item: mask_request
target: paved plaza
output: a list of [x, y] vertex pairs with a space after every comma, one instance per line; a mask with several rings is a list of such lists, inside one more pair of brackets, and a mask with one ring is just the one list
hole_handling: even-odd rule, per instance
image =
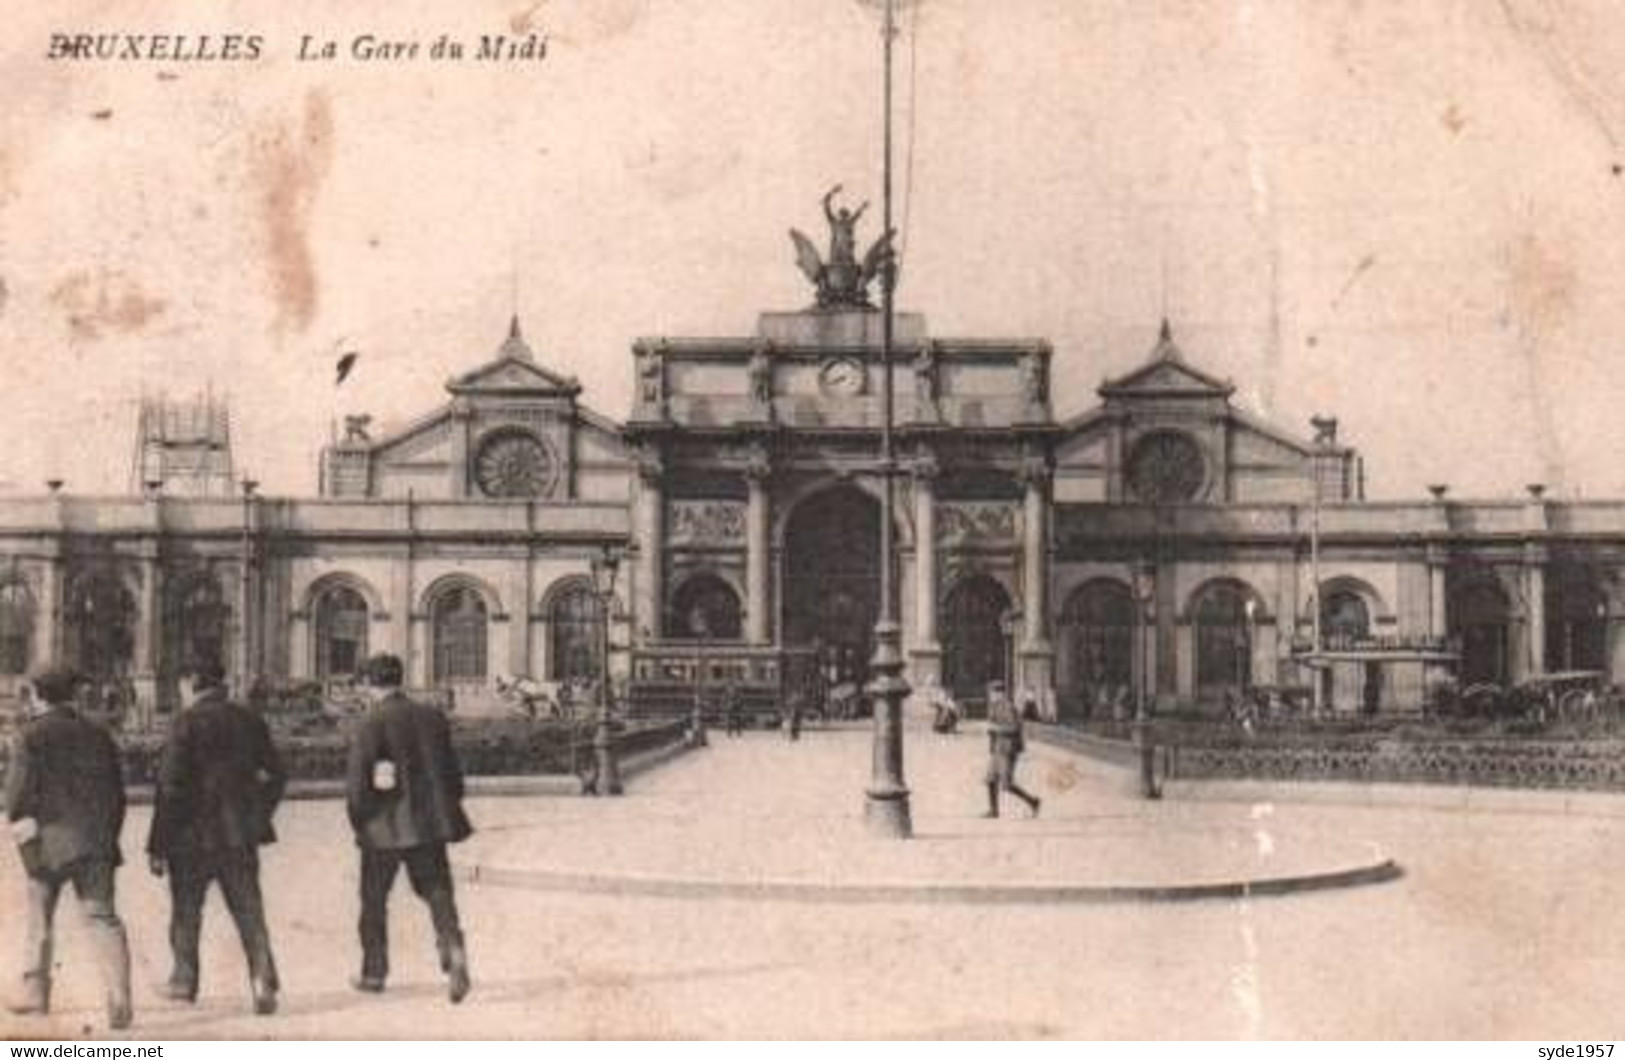
[[[983, 738], [910, 731], [908, 765], [919, 838], [904, 845], [868, 839], [860, 825], [861, 793], [870, 762], [865, 731], [811, 731], [798, 745], [766, 732], [725, 740], [637, 778], [620, 801], [541, 796], [475, 799], [470, 808], [480, 835], [455, 850], [476, 990], [459, 1008], [445, 1003], [425, 913], [401, 882], [393, 903], [394, 976], [384, 996], [357, 996], [345, 984], [355, 967], [356, 859], [339, 801], [291, 802], [278, 818], [283, 841], [266, 852], [267, 901], [285, 989], [281, 1014], [268, 1020], [249, 1015], [244, 961], [218, 898], [209, 905], [201, 1001], [193, 1007], [158, 1001], [148, 988], [166, 975], [166, 893], [137, 860], [148, 814], [131, 811], [120, 900], [132, 936], [141, 1037], [1181, 1037], [1619, 1037], [1617, 985], [1625, 980], [1625, 957], [1615, 939], [1625, 855], [1625, 815], [1543, 812], [1562, 803], [1528, 796], [1470, 812], [1444, 806], [1196, 799], [1139, 802], [1124, 772], [1047, 748], [1022, 763], [1045, 807], [1036, 821], [1014, 806], [999, 821], [980, 820]], [[1314, 872], [1388, 858], [1404, 869], [1396, 881], [1279, 896], [1175, 902], [985, 901], [983, 891], [1010, 883], [1153, 885]], [[101, 1033], [97, 986], [78, 918], [64, 905], [56, 1016], [0, 1024], [7, 1034], [46, 1037]], [[877, 882], [937, 889], [936, 900], [845, 900], [840, 890]], [[656, 897], [613, 888], [626, 879], [732, 885]], [[0, 909], [20, 909], [20, 873], [14, 862], [0, 872]], [[7, 914], [0, 927], [8, 975], [20, 950], [20, 917]], [[811, 883], [797, 901], [762, 897], [764, 881]]]

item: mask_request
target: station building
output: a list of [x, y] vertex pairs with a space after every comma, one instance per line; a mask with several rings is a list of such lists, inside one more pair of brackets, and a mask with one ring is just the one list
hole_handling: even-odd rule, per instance
[[[149, 714], [173, 703], [175, 675], [189, 659], [212, 654], [241, 680], [346, 682], [369, 652], [400, 653], [414, 687], [452, 689], [460, 702], [492, 701], [498, 676], [588, 680], [601, 671], [600, 610], [589, 566], [607, 548], [626, 557], [610, 617], [611, 668], [637, 680], [639, 660], [734, 657], [788, 677], [798, 665], [837, 680], [863, 680], [879, 605], [882, 385], [879, 314], [850, 307], [762, 314], [752, 333], [720, 338], [644, 337], [632, 343], [633, 403], [623, 421], [588, 408], [577, 382], [534, 354], [515, 319], [499, 347], [447, 384], [447, 400], [411, 423], [375, 432], [359, 417], [323, 454], [318, 497], [190, 496], [159, 481], [127, 497], [84, 497], [67, 486], [0, 500], [0, 695], [34, 669], [59, 662], [128, 689]], [[1158, 709], [1216, 709], [1230, 691], [1318, 682], [1335, 711], [1414, 708], [1430, 667], [1453, 669], [1464, 684], [1510, 684], [1547, 671], [1596, 670], [1625, 682], [1625, 502], [1554, 500], [1537, 486], [1506, 500], [1461, 501], [1440, 487], [1412, 502], [1367, 502], [1362, 461], [1330, 417], [1305, 418], [1307, 431], [1265, 422], [1236, 405], [1234, 386], [1203, 371], [1166, 326], [1139, 368], [1101, 385], [1092, 409], [1058, 418], [1050, 376], [1057, 353], [1043, 339], [938, 337], [919, 314], [896, 317], [894, 364], [896, 589], [911, 683], [977, 701], [991, 680], [1006, 680], [1064, 719], [1123, 714], [1141, 694]]]

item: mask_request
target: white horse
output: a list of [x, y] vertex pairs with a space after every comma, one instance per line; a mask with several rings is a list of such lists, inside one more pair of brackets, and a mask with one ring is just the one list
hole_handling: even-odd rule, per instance
[[495, 683], [498, 694], [511, 703], [529, 719], [544, 717], [555, 719], [566, 718], [569, 713], [563, 685], [558, 682], [540, 681], [524, 676], [497, 677]]

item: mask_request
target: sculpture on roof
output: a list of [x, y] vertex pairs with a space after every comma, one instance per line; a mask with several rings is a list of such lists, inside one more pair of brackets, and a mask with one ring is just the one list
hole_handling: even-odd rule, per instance
[[856, 258], [856, 225], [868, 206], [866, 201], [855, 210], [831, 205], [843, 187], [838, 183], [822, 198], [823, 209], [831, 231], [828, 261], [821, 258], [812, 240], [799, 230], [792, 228], [789, 233], [796, 248], [798, 265], [816, 287], [816, 305], [821, 308], [874, 308], [867, 290], [870, 283], [892, 259], [894, 230], [885, 233], [870, 246], [861, 263]]
[[373, 417], [367, 414], [355, 414], [344, 416], [345, 430], [344, 442], [349, 443], [365, 443], [371, 440], [369, 430]]

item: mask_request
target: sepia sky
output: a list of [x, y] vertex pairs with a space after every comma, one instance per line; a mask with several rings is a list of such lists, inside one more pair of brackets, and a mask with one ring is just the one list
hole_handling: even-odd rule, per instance
[[[759, 310], [797, 308], [811, 299], [785, 231], [794, 224], [825, 243], [818, 199], [837, 180], [858, 200], [880, 194], [879, 18], [859, 0], [520, 0], [351, 4], [74, 1], [18, 5], [0, 48], [0, 350], [9, 407], [0, 424], [0, 480], [29, 493], [59, 475], [78, 493], [125, 488], [135, 399], [144, 389], [183, 394], [209, 386], [232, 396], [238, 462], [276, 494], [315, 491], [315, 455], [336, 416], [366, 410], [387, 426], [435, 406], [447, 378], [492, 356], [515, 305], [544, 364], [581, 378], [590, 405], [619, 419], [629, 407], [631, 340], [645, 334], [750, 334]], [[936, 335], [1048, 337], [1056, 346], [1057, 413], [1087, 409], [1101, 380], [1143, 360], [1166, 311], [1190, 360], [1237, 383], [1239, 402], [1302, 435], [1313, 412], [1337, 413], [1344, 438], [1365, 452], [1372, 497], [1421, 497], [1426, 482], [1451, 482], [1455, 495], [1500, 496], [1539, 480], [1568, 495], [1625, 497], [1625, 388], [1619, 381], [1625, 303], [1625, 16], [1611, 0], [925, 0], [905, 11], [897, 77], [899, 219], [907, 221], [901, 307], [925, 312]], [[265, 57], [253, 63], [46, 62], [51, 32], [262, 33]], [[300, 38], [433, 40], [533, 30], [550, 36], [541, 63], [295, 61]], [[345, 348], [362, 353], [355, 375], [335, 392], [332, 363]]]

